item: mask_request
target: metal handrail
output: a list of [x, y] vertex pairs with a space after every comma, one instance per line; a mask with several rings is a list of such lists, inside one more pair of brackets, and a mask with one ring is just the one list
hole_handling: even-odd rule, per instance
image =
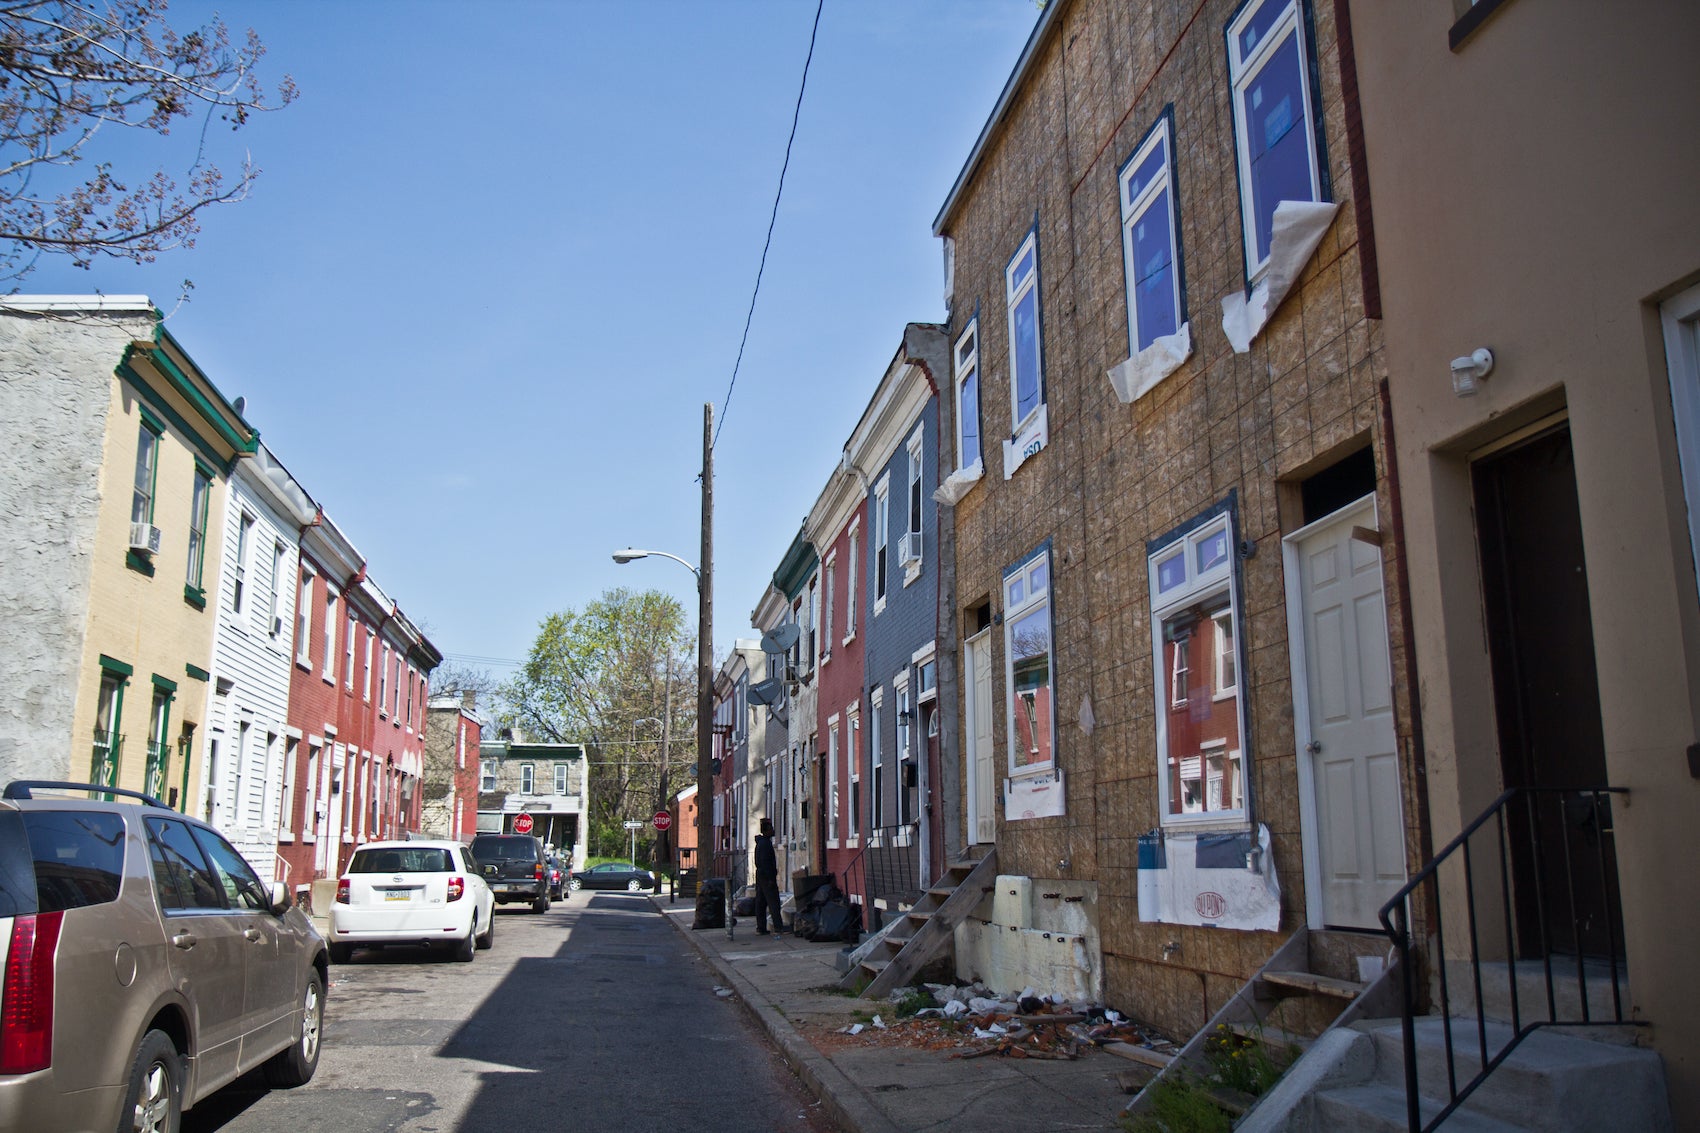
[[[1619, 970], [1620, 947], [1611, 913], [1615, 872], [1605, 844], [1612, 836], [1609, 795], [1628, 795], [1627, 788], [1603, 786], [1582, 788], [1523, 787], [1507, 789], [1443, 848], [1379, 910], [1379, 920], [1397, 950], [1402, 982], [1402, 1032], [1408, 1125], [1411, 1133], [1428, 1133], [1444, 1122], [1529, 1034], [1542, 1027], [1623, 1024], [1645, 1025], [1645, 1021], [1624, 1019]], [[1554, 948], [1544, 893], [1548, 863], [1540, 851], [1539, 803], [1545, 797], [1558, 797], [1561, 819], [1566, 795], [1585, 801], [1595, 835], [1605, 908], [1582, 910], [1576, 888], [1575, 865], [1566, 840], [1562, 860], [1571, 924], [1581, 1018], [1560, 1018], [1554, 983]], [[1410, 924], [1409, 900], [1425, 886], [1432, 886], [1428, 908], [1433, 915], [1434, 967], [1438, 976], [1447, 1083], [1447, 1102], [1431, 1120], [1423, 1122], [1415, 1037], [1416, 993]], [[1508, 961], [1512, 1037], [1490, 1055], [1483, 991], [1475, 869], [1470, 839], [1492, 824]], [[1460, 1088], [1454, 1043], [1450, 982], [1446, 965], [1444, 916], [1440, 896], [1441, 867], [1457, 855], [1463, 867], [1471, 981], [1475, 1006], [1475, 1042], [1481, 1066], [1477, 1073]], [[1518, 926], [1514, 913], [1509, 859], [1513, 848], [1506, 814], [1518, 800], [1526, 800], [1536, 924]], [[1592, 1018], [1586, 968], [1580, 945], [1585, 913], [1603, 912], [1607, 929], [1612, 1005], [1611, 1017]], [[1538, 952], [1543, 964], [1547, 1018], [1524, 1019], [1519, 1000], [1516, 959], [1519, 928], [1539, 930]]]
[[926, 882], [917, 875], [914, 884], [907, 886], [897, 884], [896, 874], [885, 860], [895, 851], [903, 858], [916, 856], [910, 851], [919, 851], [915, 839], [920, 837], [917, 823], [907, 823], [874, 828], [862, 848], [843, 870], [842, 887], [846, 893], [862, 896], [867, 929], [878, 930], [883, 919], [877, 904], [878, 900], [893, 898], [913, 904], [924, 890]]

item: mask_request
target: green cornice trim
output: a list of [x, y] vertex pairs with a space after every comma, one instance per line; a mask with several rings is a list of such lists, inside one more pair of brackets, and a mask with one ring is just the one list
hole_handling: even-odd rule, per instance
[[138, 410], [145, 425], [157, 434], [163, 434], [166, 428], [165, 423], [155, 414], [143, 405], [138, 404]]
[[[150, 394], [155, 393], [135, 372], [132, 361], [139, 353], [184, 397], [215, 435], [238, 454], [251, 454], [257, 451], [260, 434], [236, 414], [234, 408], [213, 388], [213, 394], [222, 405], [216, 407], [196, 382], [182, 370], [161, 345], [147, 347], [132, 343], [118, 367], [119, 374]], [[156, 333], [156, 343], [161, 337], [181, 352], [181, 347], [160, 327]], [[214, 463], [223, 466], [227, 463], [219, 453], [204, 449]], [[199, 435], [198, 431], [179, 419], [179, 423], [192, 435]], [[230, 424], [232, 416], [244, 426], [247, 434]], [[169, 414], [169, 407], [161, 402], [156, 403]]]
[[190, 678], [203, 682], [207, 682], [211, 679], [209, 672], [191, 663], [185, 663], [185, 669], [186, 675]]
[[198, 456], [195, 459], [195, 464], [198, 470], [210, 480], [216, 480], [218, 477], [218, 471]]
[[133, 666], [102, 654], [98, 656], [100, 667], [127, 678], [134, 674]]
[[786, 595], [788, 601], [797, 597], [813, 572], [819, 560], [816, 548], [799, 532], [773, 575], [773, 585]]
[[155, 686], [163, 689], [169, 692], [175, 693], [178, 687], [177, 682], [173, 681], [156, 673], [152, 675], [152, 682]]
[[184, 601], [199, 610], [205, 610], [207, 604], [203, 589], [185, 583], [184, 590]]
[[126, 566], [150, 578], [154, 575], [155, 569], [151, 562], [144, 556], [133, 550], [127, 550], [126, 555]]

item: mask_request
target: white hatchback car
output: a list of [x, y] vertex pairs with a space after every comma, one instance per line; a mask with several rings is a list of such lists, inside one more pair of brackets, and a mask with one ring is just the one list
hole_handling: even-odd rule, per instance
[[447, 945], [453, 948], [456, 960], [472, 961], [475, 949], [490, 948], [494, 931], [494, 899], [466, 845], [452, 841], [414, 840], [367, 843], [357, 848], [339, 882], [330, 917], [329, 956], [336, 963], [348, 963], [355, 948], [391, 944]]

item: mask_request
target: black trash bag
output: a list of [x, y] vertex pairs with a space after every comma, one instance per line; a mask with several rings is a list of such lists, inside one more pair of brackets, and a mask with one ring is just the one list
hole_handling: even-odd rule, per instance
[[792, 882], [795, 904], [798, 909], [806, 908], [819, 889], [832, 886], [833, 881], [832, 873], [820, 874], [811, 874], [801, 871], [793, 873]]
[[722, 878], [714, 878], [705, 881], [699, 886], [692, 929], [712, 929], [725, 927], [726, 880]]
[[814, 914], [814, 931], [806, 938], [816, 942], [837, 941], [853, 943], [859, 941], [861, 924], [860, 910], [840, 895], [824, 903]]
[[733, 909], [735, 915], [741, 917], [754, 917], [757, 910], [757, 897], [753, 887], [747, 885], [739, 888], [734, 898]]

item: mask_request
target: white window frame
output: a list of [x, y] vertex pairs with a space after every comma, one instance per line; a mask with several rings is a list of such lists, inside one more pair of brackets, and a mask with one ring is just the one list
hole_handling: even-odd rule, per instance
[[[895, 706], [894, 720], [895, 728], [895, 772], [894, 781], [897, 825], [907, 825], [916, 817], [908, 812], [908, 790], [906, 782], [907, 765], [914, 761], [914, 750], [911, 737], [915, 716], [910, 694], [909, 675], [907, 669], [894, 680]], [[909, 723], [904, 722], [904, 715], [910, 715]]]
[[[1259, 220], [1255, 205], [1245, 101], [1246, 93], [1290, 35], [1297, 38], [1295, 51], [1300, 69], [1301, 109], [1310, 185], [1311, 202], [1325, 199], [1311, 83], [1311, 50], [1300, 0], [1249, 0], [1229, 23], [1226, 33], [1230, 84], [1234, 116], [1236, 156], [1247, 281], [1250, 285], [1261, 279], [1269, 267], [1270, 255], [1258, 256]], [[1271, 23], [1264, 37], [1247, 52], [1241, 41], [1242, 35], [1263, 11], [1270, 8], [1283, 9]], [[1269, 205], [1269, 225], [1273, 225], [1274, 202]]]
[[1214, 663], [1213, 698], [1219, 700], [1237, 695], [1239, 690], [1237, 645], [1232, 610], [1224, 610], [1212, 617], [1213, 651]]
[[824, 578], [822, 608], [821, 661], [823, 665], [829, 662], [831, 657], [833, 636], [833, 609], [836, 598], [836, 552], [827, 557], [823, 565]]
[[873, 546], [873, 568], [870, 581], [874, 584], [873, 615], [878, 616], [885, 607], [890, 577], [889, 533], [890, 519], [890, 474], [888, 470], [877, 482], [874, 489]]
[[285, 736], [285, 752], [282, 770], [282, 787], [278, 828], [278, 841], [294, 842], [294, 795], [297, 778], [296, 762], [299, 756], [299, 740], [292, 736]]
[[808, 643], [809, 666], [811, 674], [818, 667], [822, 658], [821, 647], [821, 635], [818, 631], [820, 624], [820, 603], [821, 597], [818, 573], [810, 579], [808, 585], [808, 625], [806, 630]]
[[830, 849], [839, 848], [840, 842], [839, 738], [840, 717], [837, 713], [828, 718], [827, 783], [826, 799], [827, 813], [826, 845]]
[[[977, 315], [970, 320], [954, 345], [954, 383], [957, 469], [966, 469], [984, 461], [984, 439], [981, 428], [979, 367], [978, 360], [979, 338], [978, 320]], [[973, 383], [974, 391], [972, 421], [972, 450], [969, 444], [969, 434], [965, 427], [971, 417], [963, 408], [963, 389], [969, 382]]]
[[497, 788], [497, 775], [494, 767], [486, 765], [480, 767], [480, 793], [493, 793]]
[[1689, 564], [1700, 583], [1700, 284], [1667, 300], [1661, 308], [1681, 477], [1685, 498], [1693, 560]]
[[921, 575], [924, 557], [923, 517], [926, 497], [923, 492], [924, 423], [919, 423], [906, 442], [906, 449], [908, 464], [906, 507], [908, 511], [905, 534], [907, 548], [913, 557], [902, 562], [905, 588]]
[[337, 592], [334, 587], [327, 586], [327, 593], [323, 631], [323, 656], [321, 677], [328, 683], [335, 683], [334, 667], [335, 661], [335, 639]]
[[345, 627], [346, 639], [344, 643], [344, 659], [345, 663], [344, 684], [346, 690], [352, 692], [354, 685], [354, 679], [357, 637], [356, 632], [357, 620], [351, 604], [345, 603]]
[[[1160, 335], [1145, 336], [1140, 329], [1139, 294], [1140, 266], [1134, 261], [1138, 226], [1155, 210], [1160, 199], [1167, 201], [1171, 278], [1170, 297], [1175, 330], [1186, 322], [1182, 299], [1182, 269], [1179, 239], [1179, 221], [1174, 178], [1174, 150], [1172, 134], [1172, 109], [1165, 109], [1146, 137], [1118, 172], [1118, 193], [1121, 211], [1124, 272], [1127, 306], [1130, 355], [1135, 355]], [[1133, 180], [1149, 159], [1160, 150], [1164, 158], [1149, 182], [1134, 193]]]
[[882, 737], [884, 687], [876, 687], [870, 692], [869, 722], [870, 726], [869, 761], [871, 769], [870, 814], [870, 829], [876, 832], [884, 828], [885, 809], [883, 788], [885, 784], [884, 749]]
[[239, 618], [246, 613], [246, 584], [251, 554], [252, 533], [256, 522], [255, 518], [243, 509], [238, 516], [237, 546], [233, 564], [233, 583], [231, 609]]
[[[1056, 649], [1052, 595], [1054, 588], [1054, 566], [1048, 542], [1004, 571], [1002, 583], [1006, 697], [1007, 766], [1010, 778], [1023, 778], [1047, 773], [1056, 767], [1057, 720], [1056, 701]], [[1050, 758], [1041, 760], [1037, 748], [1018, 753], [1016, 718], [1020, 698], [1016, 690], [1014, 634], [1018, 622], [1040, 611], [1044, 612], [1047, 625], [1047, 685], [1050, 695], [1049, 728]], [[1013, 580], [1022, 583], [1019, 601], [1009, 601]], [[1045, 576], [1042, 588], [1034, 590], [1035, 575], [1041, 567]]]
[[849, 822], [844, 841], [846, 847], [855, 847], [860, 845], [862, 810], [860, 787], [862, 777], [860, 731], [860, 707], [857, 703], [846, 710], [846, 730], [847, 756], [850, 774], [850, 796], [848, 810]]
[[[1011, 400], [1012, 434], [1020, 434], [1046, 404], [1041, 305], [1039, 290], [1040, 273], [1037, 244], [1037, 226], [1026, 235], [1005, 267], [1006, 297], [1006, 318], [1009, 341], [1009, 373]], [[1032, 376], [1035, 396], [1033, 407], [1024, 414], [1020, 413], [1020, 389], [1022, 376], [1018, 371], [1020, 361], [1016, 335], [1016, 310], [1030, 292], [1033, 298], [1034, 338], [1034, 360], [1036, 371]], [[1023, 259], [1031, 258], [1031, 268], [1022, 274], [1017, 274]]]
[[298, 598], [296, 620], [296, 660], [299, 665], [310, 670], [311, 666], [312, 604], [312, 590], [315, 573], [310, 567], [302, 566], [299, 575]]
[[529, 762], [520, 764], [520, 793], [530, 795], [535, 793], [535, 765]]
[[390, 656], [390, 645], [385, 641], [382, 645], [381, 659], [382, 663], [379, 672], [379, 687], [378, 710], [380, 717], [387, 717], [387, 707], [389, 691]]
[[281, 578], [287, 555], [284, 545], [278, 541], [274, 541], [267, 628], [268, 635], [275, 640], [281, 632]]
[[368, 629], [364, 664], [365, 668], [363, 679], [363, 701], [369, 704], [372, 700], [373, 682], [377, 645], [377, 636], [375, 631]]
[[464, 769], [465, 765], [466, 735], [466, 720], [457, 720], [457, 745], [458, 767]]
[[848, 534], [847, 578], [845, 590], [846, 596], [845, 633], [842, 644], [848, 645], [855, 638], [857, 630], [856, 616], [859, 605], [859, 596], [857, 584], [860, 526], [858, 517], [850, 523]]
[[554, 766], [554, 793], [558, 796], [564, 796], [568, 794], [568, 764], [558, 761]]
[[[1228, 615], [1233, 618], [1235, 647], [1243, 633], [1238, 580], [1235, 568], [1237, 544], [1233, 515], [1224, 508], [1210, 512], [1148, 552], [1148, 586], [1151, 609], [1151, 642], [1156, 672], [1164, 672], [1165, 623], [1175, 615], [1226, 597]], [[1239, 808], [1170, 813], [1168, 716], [1173, 709], [1171, 692], [1160, 681], [1155, 691], [1159, 819], [1164, 827], [1198, 826], [1245, 829], [1250, 819], [1252, 769], [1243, 757], [1248, 730], [1245, 698], [1238, 695], [1236, 709], [1237, 743], [1202, 742], [1198, 752], [1178, 753], [1180, 759], [1198, 758], [1205, 762], [1220, 748], [1225, 759], [1238, 758], [1242, 801]], [[1220, 538], [1221, 557], [1205, 565], [1201, 562], [1201, 550]], [[1163, 586], [1164, 567], [1179, 566], [1171, 584]], [[1215, 625], [1216, 611], [1196, 623]], [[1205, 797], [1208, 797], [1208, 771], [1204, 770]]]

